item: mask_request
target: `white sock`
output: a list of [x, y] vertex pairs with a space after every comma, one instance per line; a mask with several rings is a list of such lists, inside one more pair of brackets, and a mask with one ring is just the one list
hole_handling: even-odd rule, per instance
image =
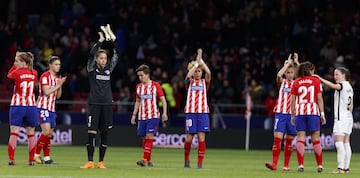
[[344, 169], [345, 153], [344, 143], [341, 141], [337, 141], [336, 143], [335, 141], [335, 146], [337, 150], [337, 160], [338, 164], [337, 168], [339, 168]]
[[344, 169], [349, 169], [350, 165], [351, 158], [352, 152], [351, 147], [349, 142], [345, 143], [344, 142], [345, 154], [345, 158]]
[[44, 159], [44, 161], [46, 161], [50, 160], [50, 156], [45, 156]]

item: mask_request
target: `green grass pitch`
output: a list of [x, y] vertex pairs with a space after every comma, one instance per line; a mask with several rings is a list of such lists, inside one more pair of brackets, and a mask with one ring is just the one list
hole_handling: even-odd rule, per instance
[[[324, 152], [323, 157], [324, 173], [316, 173], [316, 165], [313, 153], [306, 153], [305, 158], [305, 172], [301, 173], [296, 172], [296, 154], [294, 150], [290, 163], [291, 171], [285, 172], [281, 171], [283, 152], [279, 161], [279, 170], [275, 171], [271, 171], [265, 168], [264, 163], [271, 160], [271, 150], [265, 151], [249, 150], [251, 151], [223, 149], [207, 149], [203, 165], [203, 169], [196, 169], [197, 150], [192, 148], [191, 155], [191, 163], [192, 168], [188, 169], [183, 168], [183, 150], [172, 148], [154, 148], [152, 156], [155, 167], [138, 167], [135, 162], [142, 157], [142, 151], [139, 146], [135, 148], [125, 147], [109, 147], [105, 159], [105, 164], [108, 169], [80, 169], [79, 167], [86, 162], [86, 151], [85, 147], [71, 146], [52, 146], [52, 158], [59, 164], [49, 165], [43, 165], [27, 166], [27, 146], [22, 145], [17, 148], [15, 155], [16, 166], [7, 166], [7, 145], [0, 145], [0, 177], [21, 177], [42, 178], [59, 177], [63, 178], [82, 177], [123, 177], [136, 178], [140, 177], [157, 178], [186, 178], [191, 177], [214, 178], [242, 177], [247, 178], [302, 178], [307, 177], [316, 178], [325, 177], [327, 178], [343, 176], [348, 178], [360, 176], [360, 153], [353, 153], [351, 165], [351, 172], [346, 175], [338, 175], [330, 173], [336, 168], [336, 151], [328, 151]], [[98, 159], [98, 146], [95, 151], [95, 164]]]

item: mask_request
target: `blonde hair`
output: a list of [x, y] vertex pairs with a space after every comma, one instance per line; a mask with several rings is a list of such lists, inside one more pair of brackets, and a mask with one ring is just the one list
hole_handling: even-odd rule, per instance
[[30, 52], [20, 52], [19, 56], [20, 58], [20, 60], [24, 61], [30, 70], [34, 69], [33, 68], [34, 55]]
[[196, 61], [192, 61], [187, 65], [187, 69], [190, 71], [193, 66], [198, 62]]

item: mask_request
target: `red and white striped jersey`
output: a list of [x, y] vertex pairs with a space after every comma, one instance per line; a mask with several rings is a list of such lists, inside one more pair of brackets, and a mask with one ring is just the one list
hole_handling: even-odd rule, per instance
[[295, 114], [298, 115], [320, 115], [319, 109], [317, 103], [317, 94], [323, 92], [320, 79], [316, 77], [312, 76], [304, 76], [306, 77], [299, 78], [294, 81], [291, 91], [291, 95], [292, 94], [296, 95], [296, 110]]
[[279, 86], [279, 92], [277, 102], [273, 110], [275, 113], [290, 114], [291, 114], [290, 110], [291, 96], [290, 91], [291, 93], [291, 88], [293, 84], [294, 81], [288, 81], [287, 79], [283, 78]]
[[188, 82], [187, 84], [187, 97], [186, 104], [184, 110], [185, 113], [209, 113], [209, 107], [207, 101], [207, 91], [210, 85], [204, 81], [206, 80], [204, 79], [199, 80], [201, 81], [196, 81], [193, 79]]
[[140, 82], [136, 87], [136, 98], [140, 99], [140, 103], [138, 115], [138, 119], [141, 120], [145, 120], [155, 118], [160, 118], [160, 114], [157, 102], [160, 97], [164, 96], [164, 93], [159, 83], [151, 80], [149, 85], [144, 85]]
[[36, 106], [35, 97], [34, 91], [37, 79], [38, 74], [36, 70], [31, 70], [27, 68], [16, 69], [14, 65], [9, 71], [7, 75], [7, 77], [14, 80], [14, 87], [12, 99], [10, 105], [11, 106]]
[[58, 76], [54, 76], [49, 72], [51, 71], [47, 71], [42, 74], [40, 78], [39, 89], [39, 96], [37, 102], [37, 107], [39, 108], [46, 109], [50, 111], [55, 112], [55, 103], [57, 92], [57, 91], [52, 92], [52, 93], [47, 96], [44, 93], [42, 89], [45, 86], [49, 86], [50, 88], [50, 89], [55, 87], [57, 84], [58, 78], [59, 80]]

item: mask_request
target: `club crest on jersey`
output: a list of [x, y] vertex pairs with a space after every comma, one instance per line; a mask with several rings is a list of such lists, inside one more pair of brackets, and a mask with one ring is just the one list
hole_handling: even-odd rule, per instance
[[152, 99], [153, 97], [153, 95], [151, 94], [144, 94], [139, 96], [141, 97], [139, 98], [144, 99]]
[[110, 72], [109, 70], [105, 70], [104, 72], [107, 76], [108, 74], [109, 76]]
[[204, 90], [204, 87], [202, 86], [191, 86], [191, 90], [194, 91]]

